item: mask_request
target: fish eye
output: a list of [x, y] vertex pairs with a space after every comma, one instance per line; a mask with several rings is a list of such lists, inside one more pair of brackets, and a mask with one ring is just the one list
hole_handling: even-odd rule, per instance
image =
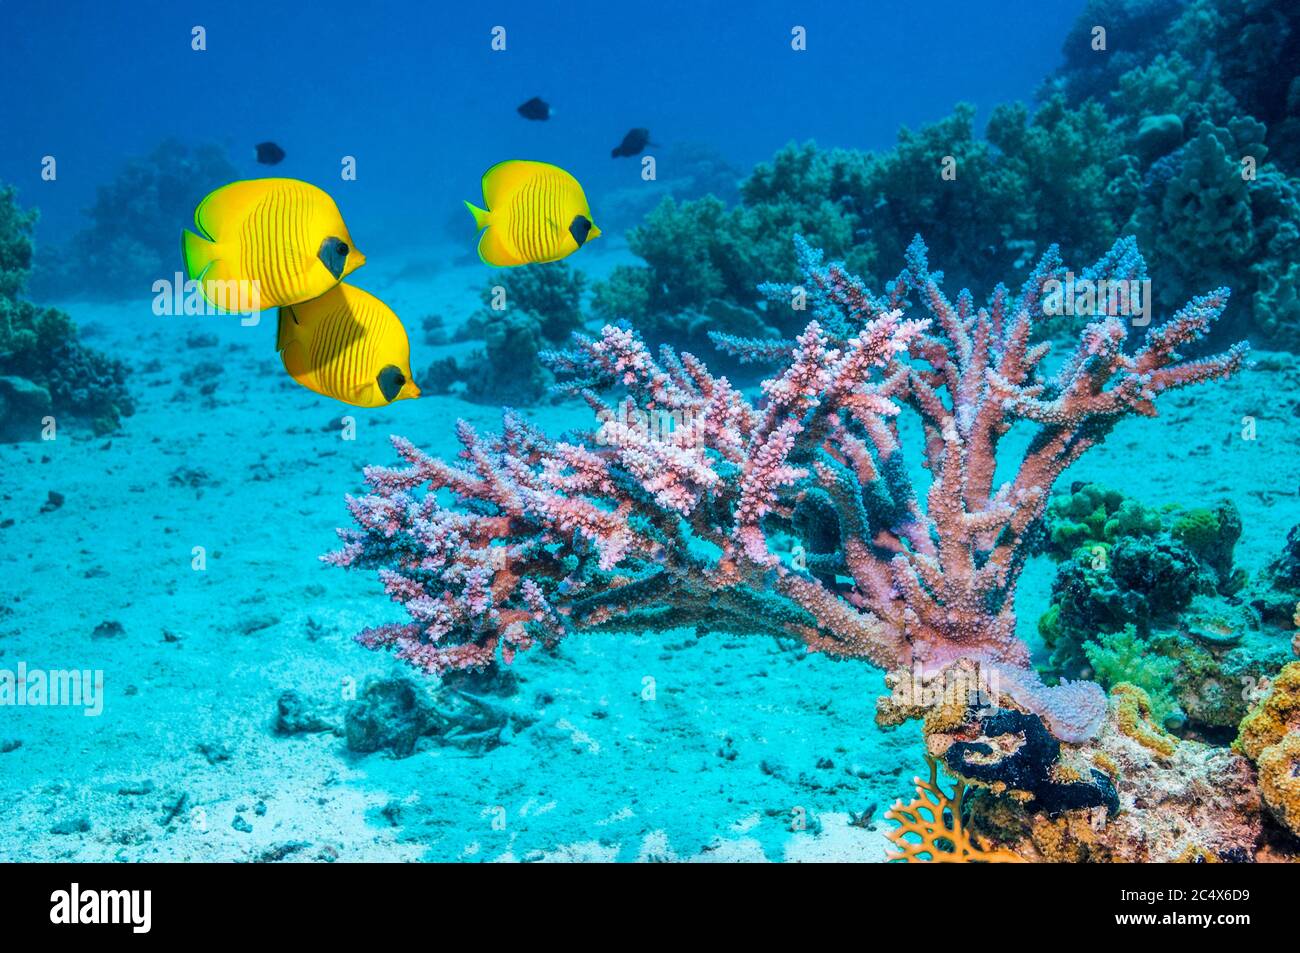
[[391, 402], [395, 399], [407, 381], [401, 370], [394, 365], [387, 365], [377, 374], [376, 382], [385, 400]]
[[570, 233], [574, 239], [578, 247], [581, 247], [585, 242], [592, 227], [592, 223], [584, 215], [576, 215], [569, 228]]
[[337, 282], [341, 278], [344, 270], [349, 249], [348, 245], [335, 236], [330, 236], [323, 239], [316, 256]]

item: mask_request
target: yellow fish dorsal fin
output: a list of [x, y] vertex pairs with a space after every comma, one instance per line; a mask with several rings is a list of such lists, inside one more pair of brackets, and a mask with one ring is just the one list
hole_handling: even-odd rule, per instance
[[578, 186], [577, 181], [569, 173], [550, 163], [526, 160], [507, 160], [493, 166], [484, 173], [482, 181], [484, 198], [489, 210], [494, 211], [509, 201], [512, 195], [539, 174], [552, 174], [561, 176], [571, 181], [574, 186]]
[[304, 187], [323, 196], [332, 206], [333, 202], [326, 193], [309, 183], [287, 178], [268, 178], [237, 181], [217, 189], [204, 198], [195, 211], [195, 223], [203, 235], [210, 240], [221, 240], [223, 232], [228, 235], [233, 227], [237, 227], [258, 203], [277, 188], [288, 187]]

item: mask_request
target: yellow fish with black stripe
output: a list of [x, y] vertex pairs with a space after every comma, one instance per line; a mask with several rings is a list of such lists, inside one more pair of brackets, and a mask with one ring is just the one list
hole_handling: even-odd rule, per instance
[[189, 278], [197, 280], [204, 295], [214, 305], [222, 304], [213, 292], [230, 288], [226, 285], [215, 287], [210, 282], [254, 282], [260, 307], [288, 305], [319, 297], [365, 263], [365, 256], [357, 251], [336, 204], [328, 193], [309, 183], [289, 178], [268, 178], [231, 183], [212, 192], [198, 206], [194, 220], [201, 235], [185, 230], [182, 237], [182, 249]]
[[368, 293], [346, 283], [340, 283], [321, 296], [302, 303], [283, 306], [279, 309], [277, 345], [286, 370], [298, 383], [318, 393], [355, 406], [380, 408], [397, 400], [420, 397], [420, 390], [411, 378], [409, 340], [400, 319], [386, 304]]
[[485, 263], [495, 266], [515, 266], [563, 259], [602, 233], [592, 220], [590, 209], [582, 187], [571, 174], [549, 163], [521, 160], [509, 160], [492, 166], [482, 177], [482, 186], [486, 210], [465, 202], [482, 234], [478, 247], [479, 256]]

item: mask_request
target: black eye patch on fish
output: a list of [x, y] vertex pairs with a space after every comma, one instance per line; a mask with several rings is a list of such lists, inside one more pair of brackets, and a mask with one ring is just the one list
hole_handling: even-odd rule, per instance
[[584, 244], [592, 227], [591, 221], [582, 215], [577, 215], [569, 227], [569, 230], [579, 248]]
[[387, 365], [379, 372], [376, 381], [386, 401], [391, 402], [395, 399], [406, 382], [406, 378], [400, 369], [393, 365]]
[[331, 236], [323, 239], [317, 256], [336, 280], [341, 278], [349, 250], [349, 246], [337, 237]]

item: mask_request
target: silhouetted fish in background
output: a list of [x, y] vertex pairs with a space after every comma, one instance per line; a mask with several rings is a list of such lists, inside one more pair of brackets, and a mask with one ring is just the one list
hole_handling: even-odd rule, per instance
[[538, 97], [534, 97], [516, 108], [520, 115], [527, 119], [542, 121], [550, 119], [551, 109], [550, 105]]
[[270, 141], [260, 143], [256, 145], [256, 161], [261, 164], [271, 165], [275, 165], [282, 161], [286, 155], [285, 151], [275, 143]]
[[611, 157], [619, 157], [623, 156], [630, 157], [640, 154], [647, 145], [658, 145], [650, 142], [650, 134], [647, 128], [634, 128], [627, 133], [620, 144], [611, 151]]

